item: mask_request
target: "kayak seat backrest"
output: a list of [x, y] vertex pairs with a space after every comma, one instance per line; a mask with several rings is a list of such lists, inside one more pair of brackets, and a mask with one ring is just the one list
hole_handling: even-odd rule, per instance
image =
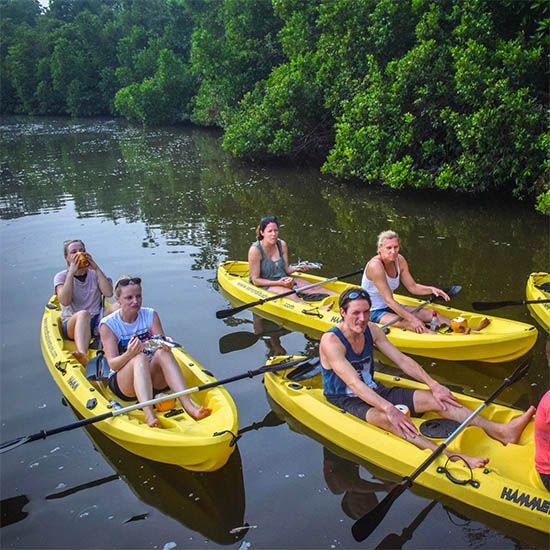
[[546, 282], [539, 285], [535, 285], [536, 288], [548, 293], [550, 293], [550, 282]]

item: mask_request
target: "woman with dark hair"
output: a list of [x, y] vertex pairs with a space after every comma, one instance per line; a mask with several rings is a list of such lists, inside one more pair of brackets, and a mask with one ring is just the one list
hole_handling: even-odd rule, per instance
[[[306, 265], [295, 267], [289, 266], [288, 255], [288, 248], [286, 242], [279, 238], [279, 224], [275, 216], [269, 216], [262, 219], [256, 230], [257, 240], [249, 248], [248, 257], [250, 280], [254, 285], [262, 287], [271, 292], [281, 294], [293, 288], [298, 289], [310, 285], [309, 281], [290, 275], [297, 271], [306, 271], [310, 267]], [[302, 291], [306, 293], [319, 293], [318, 287]], [[294, 294], [287, 297], [298, 301], [299, 297]], [[328, 295], [334, 293], [323, 288], [322, 292]]]

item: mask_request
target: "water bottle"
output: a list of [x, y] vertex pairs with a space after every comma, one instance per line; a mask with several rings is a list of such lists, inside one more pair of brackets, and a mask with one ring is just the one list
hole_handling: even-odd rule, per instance
[[432, 318], [430, 322], [430, 330], [434, 331], [435, 332], [440, 327], [440, 323], [437, 316], [437, 312], [435, 311], [433, 311], [432, 316]]

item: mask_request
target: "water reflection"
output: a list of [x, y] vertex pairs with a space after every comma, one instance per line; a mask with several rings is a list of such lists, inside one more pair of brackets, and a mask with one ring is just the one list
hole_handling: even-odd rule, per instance
[[[156, 509], [163, 514], [176, 520], [188, 528], [220, 544], [227, 545], [234, 543], [244, 536], [246, 529], [231, 533], [231, 531], [244, 525], [245, 497], [241, 458], [237, 447], [232, 454], [227, 464], [217, 472], [192, 472], [176, 466], [150, 461], [132, 454], [117, 445], [93, 426], [87, 426], [85, 431], [92, 441], [95, 448], [118, 474], [114, 476], [109, 476], [96, 480], [47, 496], [48, 500], [63, 498], [80, 491], [121, 478], [142, 502]], [[137, 521], [145, 518], [134, 516], [126, 521]]]
[[[268, 212], [277, 214], [295, 262], [300, 257], [323, 263], [322, 277], [359, 270], [375, 251], [376, 234], [389, 227], [402, 235], [405, 254], [417, 279], [442, 287], [460, 283], [464, 288], [452, 304], [469, 310], [472, 302], [522, 298], [528, 273], [549, 270], [548, 218], [535, 214], [528, 204], [499, 202], [494, 197], [469, 199], [432, 192], [410, 193], [337, 182], [319, 174], [318, 167], [274, 164], [264, 166], [231, 160], [220, 147], [219, 132], [183, 127], [145, 130], [122, 121], [12, 118], [0, 118], [0, 221], [3, 231], [2, 268], [3, 283], [2, 416], [7, 432], [22, 421], [32, 432], [43, 428], [35, 407], [48, 403], [52, 421], [60, 425], [66, 420], [53, 403], [59, 392], [43, 365], [37, 338], [36, 325], [42, 304], [51, 294], [51, 275], [60, 268], [59, 244], [70, 232], [102, 245], [102, 261], [111, 277], [128, 271], [141, 274], [149, 282], [147, 297], [162, 311], [166, 329], [222, 378], [262, 363], [271, 351], [255, 328], [252, 310], [220, 321], [213, 314], [227, 305], [217, 290], [215, 269], [222, 259], [246, 259], [258, 218]], [[6, 545], [38, 546], [45, 535], [57, 546], [74, 547], [74, 540], [56, 527], [60, 512], [70, 516], [72, 499], [52, 491], [62, 467], [71, 464], [71, 454], [40, 452], [40, 471], [21, 468], [19, 459], [33, 466], [38, 462], [30, 445], [2, 459], [2, 496], [27, 495], [31, 502], [51, 493], [35, 522], [16, 523], [2, 533]], [[286, 495], [273, 468], [257, 474], [254, 464], [272, 461], [273, 449], [286, 447], [285, 430], [261, 430], [258, 444], [244, 436], [240, 445], [247, 471], [247, 500], [264, 503], [264, 488], [282, 500]], [[487, 396], [514, 367], [421, 360], [421, 365], [437, 379], [476, 395]], [[521, 407], [538, 402], [549, 382], [542, 338], [533, 351], [529, 377], [502, 394], [502, 400]], [[463, 530], [443, 518], [427, 542], [442, 545], [451, 534], [459, 543], [475, 547], [495, 536], [507, 547], [517, 546], [517, 526], [510, 529], [516, 540], [502, 541], [500, 521], [496, 533], [476, 521]], [[257, 384], [242, 383], [230, 389], [247, 427], [273, 425], [273, 417], [262, 418], [264, 404], [257, 394]], [[280, 526], [288, 535], [287, 547], [322, 546], [327, 542], [321, 530], [307, 532], [301, 522], [288, 521]], [[309, 339], [280, 331], [278, 343], [288, 352], [317, 356], [319, 334], [308, 334]], [[152, 507], [157, 506], [168, 519], [154, 518], [165, 529], [170, 529], [172, 508], [163, 508], [163, 490], [175, 508], [192, 505], [166, 483]], [[264, 547], [279, 540], [278, 519], [268, 515], [268, 506], [260, 505], [253, 512], [265, 516], [266, 531], [254, 530]], [[234, 505], [222, 503], [218, 515], [236, 514], [233, 521], [220, 519], [223, 541], [231, 528], [242, 526], [244, 497]], [[133, 454], [116, 463], [116, 475], [142, 485]], [[109, 476], [98, 479], [100, 497], [117, 502], [118, 481]], [[79, 461], [71, 484], [83, 501], [91, 492]], [[330, 509], [324, 516], [316, 509], [312, 517], [345, 538]], [[287, 452], [304, 472], [312, 466], [298, 443]], [[143, 545], [144, 521], [135, 521], [126, 543], [135, 546]], [[500, 309], [500, 315], [533, 324], [526, 308]], [[80, 430], [71, 432], [64, 441], [88, 467], [89, 454], [78, 455]], [[284, 502], [290, 520], [303, 513], [300, 500]], [[192, 512], [197, 530], [217, 528], [199, 526], [207, 514]], [[416, 515], [403, 498], [397, 513]], [[13, 506], [14, 517], [20, 517], [33, 508]], [[243, 473], [236, 467], [235, 482], [241, 492]], [[117, 536], [117, 528], [106, 525], [106, 536]], [[535, 547], [548, 547], [548, 539], [537, 539]], [[464, 515], [485, 521], [479, 511]], [[233, 332], [241, 332], [239, 339], [223, 339]], [[163, 467], [156, 464], [149, 476], [157, 475]], [[460, 539], [468, 528], [472, 539]], [[17, 311], [17, 323], [8, 322]], [[285, 322], [282, 329], [296, 329]], [[428, 518], [441, 511], [437, 506]]]
[[30, 502], [26, 494], [13, 497], [7, 498], [0, 500], [0, 527], [5, 527], [23, 520], [28, 516], [29, 512], [24, 511], [24, 507]]
[[344, 494], [340, 505], [348, 517], [355, 520], [360, 518], [372, 509], [379, 503], [376, 492], [388, 491], [393, 487], [393, 483], [368, 481], [360, 477], [358, 464], [339, 456], [323, 446], [323, 474], [329, 490], [335, 495]]
[[403, 547], [405, 543], [411, 540], [416, 529], [421, 525], [428, 515], [431, 510], [437, 505], [437, 501], [432, 501], [424, 508], [421, 511], [411, 523], [407, 527], [402, 530], [401, 534], [391, 533], [384, 538], [376, 547], [378, 549], [398, 549]]
[[[333, 493], [343, 487], [351, 489], [351, 506], [342, 504], [342, 508], [346, 514], [353, 519], [360, 517], [372, 509], [378, 502], [378, 498], [372, 491], [382, 490], [387, 492], [402, 480], [395, 475], [342, 449], [302, 424], [282, 408], [266, 393], [267, 401], [277, 416], [286, 422], [291, 430], [315, 440], [330, 451], [329, 459], [333, 462], [323, 466], [325, 477], [327, 469], [334, 469], [333, 477], [327, 480], [327, 485]], [[536, 548], [547, 548], [549, 540], [549, 535], [496, 516], [488, 512], [473, 507], [426, 488], [413, 484], [408, 491], [433, 503], [441, 503], [453, 524], [457, 525], [450, 515], [451, 513], [460, 517], [466, 522], [463, 530], [468, 538], [471, 547], [478, 547], [477, 541], [483, 539], [487, 541], [492, 538], [491, 528], [513, 541], [515, 547], [524, 547], [526, 543]], [[387, 536], [379, 543], [371, 547], [381, 548], [401, 537], [406, 542], [423, 521], [434, 506], [427, 505], [407, 527], [403, 527], [401, 535], [392, 534]], [[379, 483], [362, 480], [357, 472], [360, 465]], [[354, 491], [354, 487], [365, 487], [365, 494], [361, 495]], [[368, 544], [373, 544], [373, 535], [370, 536]], [[397, 529], [397, 525], [393, 524], [391, 529]], [[325, 460], [327, 455], [323, 450]], [[332, 464], [337, 464], [336, 470]], [[336, 472], [336, 481], [333, 479]]]

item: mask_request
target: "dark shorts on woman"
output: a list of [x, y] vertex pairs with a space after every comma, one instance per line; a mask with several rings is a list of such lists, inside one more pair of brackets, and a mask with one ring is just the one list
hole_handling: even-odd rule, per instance
[[[98, 324], [99, 320], [99, 313], [91, 318], [90, 325], [91, 334], [93, 335], [97, 324]], [[62, 323], [62, 334], [63, 338], [70, 341], [75, 341], [67, 335], [67, 324], [69, 320], [69, 318]]]
[[[136, 396], [132, 397], [126, 396], [121, 390], [118, 384], [117, 379], [117, 372], [109, 378], [108, 385], [111, 391], [118, 397], [122, 400], [128, 402], [137, 400]], [[153, 389], [153, 398], [158, 394], [168, 390], [170, 388], [167, 386], [162, 389]]]
[[[418, 416], [414, 408], [414, 404], [413, 395], [416, 390], [411, 388], [389, 387], [389, 388], [379, 385], [376, 393], [394, 405], [401, 404], [406, 405], [409, 409], [412, 416]], [[359, 418], [365, 421], [368, 410], [373, 407], [356, 396], [341, 396], [327, 395], [326, 398], [330, 403]]]

